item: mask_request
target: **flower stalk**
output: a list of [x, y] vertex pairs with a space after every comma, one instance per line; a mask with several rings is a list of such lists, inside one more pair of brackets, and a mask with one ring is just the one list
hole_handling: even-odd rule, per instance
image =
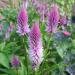
[[25, 52], [24, 50], [25, 62], [25, 64], [27, 72], [27, 75], [29, 75], [28, 68], [28, 56], [27, 49], [25, 45], [25, 39], [23, 35], [23, 44]]

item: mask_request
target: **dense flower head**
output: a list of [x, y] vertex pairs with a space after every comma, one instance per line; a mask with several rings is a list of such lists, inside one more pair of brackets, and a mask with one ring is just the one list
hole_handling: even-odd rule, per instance
[[22, 35], [26, 35], [24, 34], [29, 33], [28, 21], [28, 17], [26, 9], [23, 7], [22, 7], [18, 15], [18, 31], [16, 31]]
[[56, 4], [52, 4], [51, 7], [51, 9], [48, 15], [48, 20], [47, 24], [48, 22], [46, 31], [49, 32], [56, 32], [58, 23], [59, 23], [59, 12], [58, 5]]
[[29, 52], [30, 59], [33, 69], [36, 70], [39, 66], [41, 63], [43, 59], [43, 50], [41, 38], [41, 34], [38, 23], [34, 23], [31, 29], [29, 36], [30, 49]]
[[20, 63], [18, 56], [14, 55], [11, 60], [11, 63], [12, 67], [17, 68], [19, 67]]

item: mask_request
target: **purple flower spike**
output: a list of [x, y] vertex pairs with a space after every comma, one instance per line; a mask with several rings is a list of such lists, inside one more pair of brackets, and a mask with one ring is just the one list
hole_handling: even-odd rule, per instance
[[48, 15], [48, 22], [47, 26], [46, 31], [50, 33], [51, 32], [55, 33], [57, 30], [57, 26], [59, 22], [59, 10], [57, 4], [52, 4], [51, 6], [51, 10]]
[[11, 59], [11, 63], [12, 67], [17, 68], [18, 68], [20, 64], [19, 60], [17, 56], [13, 56], [12, 61]]
[[40, 26], [36, 23], [34, 23], [32, 27], [31, 31], [29, 35], [29, 39], [30, 47], [29, 53], [30, 59], [32, 66], [33, 70], [36, 70], [40, 65], [43, 60], [43, 48], [41, 39], [41, 35], [39, 27]]
[[28, 19], [28, 17], [26, 9], [23, 7], [22, 7], [19, 13], [18, 18], [18, 31], [16, 31], [22, 35], [26, 35], [26, 33], [30, 33], [29, 32]]

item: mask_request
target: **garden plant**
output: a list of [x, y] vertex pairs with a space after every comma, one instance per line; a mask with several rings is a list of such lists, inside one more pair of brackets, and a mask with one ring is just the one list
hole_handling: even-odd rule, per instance
[[0, 0], [0, 75], [75, 75], [75, 19], [72, 17], [75, 17], [75, 15], [72, 14], [72, 11], [75, 10], [74, 7], [72, 10], [72, 5], [75, 5], [75, 1], [73, 0]]

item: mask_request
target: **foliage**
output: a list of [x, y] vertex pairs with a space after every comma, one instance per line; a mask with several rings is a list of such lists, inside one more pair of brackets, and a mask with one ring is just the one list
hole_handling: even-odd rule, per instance
[[[21, 36], [16, 32], [17, 30], [17, 17], [19, 10], [20, 9], [16, 9], [14, 8], [11, 7], [3, 9], [1, 7], [0, 12], [0, 13], [3, 17], [4, 18], [0, 19], [0, 24], [4, 25], [3, 26], [2, 32], [0, 32], [0, 75], [27, 75], [27, 71], [25, 70], [27, 69], [26, 64], [25, 51], [27, 51], [27, 54], [29, 50], [29, 48], [28, 35], [23, 37]], [[54, 33], [48, 34], [45, 30], [46, 26], [46, 22], [40, 22], [40, 28], [42, 36], [43, 47], [44, 51], [43, 54], [44, 52], [44, 59], [39, 68], [36, 72], [33, 71], [31, 67], [31, 65], [28, 57], [28, 71], [29, 73], [28, 75], [67, 75], [66, 71], [66, 67], [70, 65], [75, 63], [75, 57], [74, 59], [75, 55], [75, 27], [74, 25], [69, 23], [69, 24], [65, 29], [71, 33], [71, 36], [66, 36], [61, 32], [60, 32], [53, 34]], [[71, 9], [71, 3], [74, 3], [74, 0], [55, 0], [56, 3], [59, 4], [61, 13], [66, 13], [64, 12], [68, 13], [67, 16], [70, 17], [71, 15], [71, 10], [68, 9]], [[32, 27], [32, 24], [34, 20], [38, 21], [40, 17], [38, 13], [36, 12], [35, 7], [31, 6], [26, 10], [28, 11], [29, 21], [28, 23], [30, 28]], [[20, 65], [19, 66], [17, 70], [17, 68], [13, 68], [11, 65], [11, 59], [13, 56], [14, 55], [18, 56], [20, 61]], [[15, 27], [11, 33], [9, 35], [11, 36], [7, 39], [6, 40], [5, 35], [6, 31], [10, 25], [11, 21], [13, 23]], [[23, 41], [22, 37], [23, 38], [25, 39]], [[60, 25], [59, 30], [61, 27]], [[21, 6], [21, 1], [20, 4]], [[65, 3], [66, 1], [66, 5]], [[24, 47], [25, 45], [25, 49]], [[28, 56], [28, 53], [27, 55]]]

